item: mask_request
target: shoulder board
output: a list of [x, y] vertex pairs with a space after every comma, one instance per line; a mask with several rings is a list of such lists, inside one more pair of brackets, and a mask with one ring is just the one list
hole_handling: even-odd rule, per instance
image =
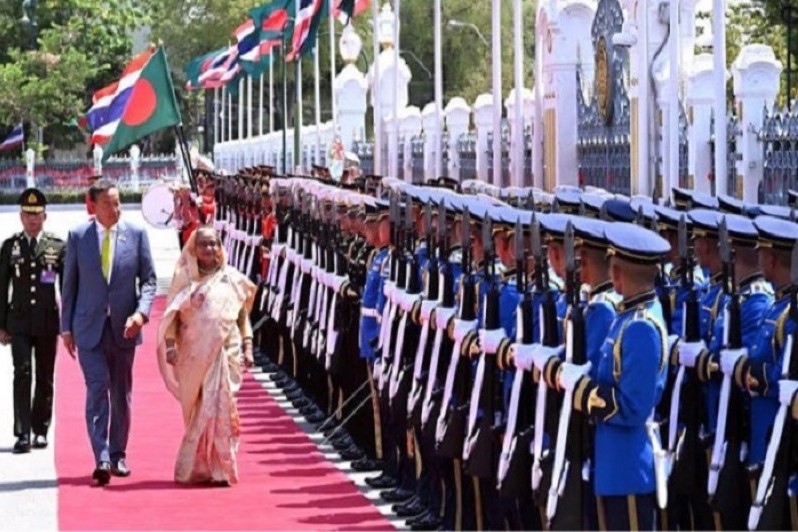
[[52, 240], [62, 242], [63, 240], [62, 238], [55, 234], [50, 232], [45, 232], [44, 231], [43, 236], [49, 240]]
[[744, 292], [745, 295], [763, 293], [761, 294], [773, 295], [774, 293], [773, 289], [771, 284], [764, 279], [758, 279], [747, 286]]
[[460, 262], [462, 259], [462, 250], [458, 248], [459, 249], [456, 249], [452, 250], [449, 256], [449, 261], [452, 262]]

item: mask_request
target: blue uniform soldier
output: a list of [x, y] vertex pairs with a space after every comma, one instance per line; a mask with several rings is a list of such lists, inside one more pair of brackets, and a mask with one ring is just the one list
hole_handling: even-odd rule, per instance
[[353, 470], [361, 471], [372, 471], [378, 469], [383, 456], [382, 443], [380, 435], [380, 419], [379, 402], [373, 374], [376, 341], [380, 331], [380, 320], [385, 302], [383, 290], [385, 280], [387, 276], [389, 231], [388, 216], [388, 203], [380, 200], [374, 200], [366, 203], [365, 233], [369, 244], [375, 248], [371, 255], [367, 268], [367, 274], [361, 302], [361, 318], [359, 332], [359, 341], [360, 357], [366, 362], [371, 400], [371, 409], [374, 413], [374, 449], [366, 448], [366, 456], [352, 463]]
[[[735, 383], [750, 395], [750, 450], [748, 455], [749, 473], [757, 477], [764, 460], [779, 405], [779, 386], [788, 338], [796, 332], [797, 325], [790, 313], [791, 292], [795, 289], [792, 273], [793, 260], [792, 250], [798, 238], [798, 224], [770, 216], [758, 216], [754, 221], [759, 234], [759, 263], [765, 278], [776, 288], [775, 301], [766, 313], [753, 343], [741, 349], [725, 349], [721, 351], [720, 364], [723, 373], [732, 375]], [[771, 513], [765, 501], [757, 500], [754, 509], [764, 512], [759, 527], [776, 529], [789, 528], [788, 516], [781, 512]], [[774, 488], [768, 504], [779, 502], [784, 506], [787, 488], [785, 481]]]
[[605, 234], [610, 246], [610, 271], [615, 289], [623, 298], [602, 349], [597, 365], [563, 363], [558, 378], [559, 386], [573, 394], [573, 406], [595, 422], [595, 492], [599, 501], [598, 518], [602, 529], [653, 529], [655, 522], [655, 492], [659, 483], [666, 481], [655, 477], [654, 445], [648, 436], [647, 423], [661, 397], [667, 374], [667, 332], [654, 286], [660, 260], [669, 250], [669, 244], [655, 233], [633, 224], [613, 223], [606, 228]]

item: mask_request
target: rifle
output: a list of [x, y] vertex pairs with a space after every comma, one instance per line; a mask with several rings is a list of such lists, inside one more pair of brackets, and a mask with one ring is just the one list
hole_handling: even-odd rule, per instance
[[[461, 389], [465, 371], [457, 371], [461, 364], [460, 350], [462, 346], [460, 342], [455, 341], [448, 369], [443, 401], [436, 431], [436, 441], [438, 451], [441, 457], [458, 459], [462, 457], [463, 443], [466, 428], [468, 403], [463, 397], [466, 391]], [[459, 319], [465, 322], [471, 322], [477, 320], [475, 285], [471, 270], [471, 256], [470, 215], [469, 208], [465, 206], [462, 219], [462, 256], [461, 293], [459, 315]], [[470, 365], [469, 361], [463, 359], [465, 365]]]
[[[787, 491], [791, 469], [796, 435], [789, 405], [780, 403], [769, 441], [764, 466], [758, 484], [755, 498], [749, 514], [748, 526], [749, 530], [765, 530], [782, 528], [782, 522], [788, 495]], [[782, 380], [798, 380], [798, 330], [795, 330], [785, 341], [781, 371]], [[791, 273], [791, 297], [789, 315], [794, 324], [798, 322], [798, 265], [798, 244], [794, 244], [792, 250]]]
[[[699, 431], [702, 423], [701, 407], [703, 400], [701, 386], [695, 369], [680, 365], [674, 381], [669, 383], [671, 387], [671, 397], [668, 427], [668, 461], [670, 465], [670, 486], [679, 486], [678, 493], [693, 494], [697, 486], [696, 473], [701, 467], [702, 451]], [[678, 243], [680, 262], [680, 288], [688, 293], [684, 306], [682, 339], [688, 343], [701, 341], [699, 308], [700, 304], [694, 281], [695, 262], [688, 237], [686, 217], [682, 214], [678, 226]], [[660, 508], [666, 507], [666, 495], [661, 494], [662, 488], [657, 488]], [[682, 392], [685, 397], [684, 403], [686, 407], [684, 411], [680, 411]], [[678, 431], [680, 419], [683, 423], [684, 429], [679, 437]]]
[[[422, 320], [420, 337], [414, 361], [412, 389], [408, 403], [408, 416], [411, 421], [411, 425], [415, 427], [421, 426], [421, 412], [416, 408], [424, 390], [424, 372], [430, 372], [430, 351], [433, 345], [428, 342], [430, 327], [430, 320]], [[438, 261], [434, 249], [431, 205], [427, 203], [424, 209], [424, 230], [428, 253], [428, 257], [426, 281], [424, 289], [424, 300], [421, 305], [423, 315], [430, 316], [431, 308], [438, 303], [440, 294], [440, 280], [438, 272]], [[445, 224], [445, 219], [439, 219], [439, 224]]]
[[[500, 494], [506, 497], [519, 497], [530, 491], [529, 474], [532, 464], [531, 456], [528, 451], [532, 437], [534, 414], [534, 382], [531, 374], [521, 369], [516, 369], [514, 375], [507, 421], [497, 477]], [[517, 341], [523, 344], [533, 344], [533, 303], [532, 294], [527, 285], [527, 263], [528, 253], [525, 246], [521, 219], [517, 218], [515, 229], [516, 282], [521, 299], [517, 309]]]
[[[559, 338], [556, 304], [552, 290], [550, 289], [546, 246], [542, 243], [540, 223], [537, 217], [533, 213], [532, 226], [532, 251], [535, 262], [535, 290], [542, 298], [539, 323], [541, 331], [540, 338], [542, 344], [551, 347], [558, 346]], [[535, 411], [532, 478], [532, 489], [539, 495], [538, 500], [547, 492], [549, 483], [551, 479], [549, 471], [544, 472], [543, 467], [544, 463], [543, 448], [543, 441], [547, 423], [546, 412], [551, 405], [547, 406], [549, 391], [541, 374], [535, 371], [537, 378], [537, 396], [535, 404]], [[557, 397], [552, 396], [552, 401]]]
[[[437, 247], [440, 275], [438, 291], [442, 303], [436, 310], [436, 321], [438, 313], [451, 312], [455, 305], [455, 296], [453, 274], [448, 258], [448, 247], [446, 209], [445, 203], [442, 199], [438, 207], [438, 243]], [[422, 408], [421, 421], [423, 430], [435, 430], [435, 425], [428, 425], [428, 421], [435, 406], [435, 402], [439, 397], [439, 382], [438, 375], [445, 371], [446, 365], [444, 358], [440, 356], [444, 340], [449, 341], [447, 332], [445, 328], [436, 328], [432, 351], [430, 365]]]
[[[554, 528], [562, 530], [574, 530], [583, 528], [582, 514], [583, 508], [583, 498], [582, 465], [588, 457], [589, 430], [586, 417], [580, 412], [573, 410], [573, 393], [565, 393], [560, 413], [552, 477], [547, 506], [547, 516]], [[566, 361], [579, 365], [587, 363], [587, 339], [584, 309], [580, 296], [580, 280], [575, 252], [575, 238], [572, 224], [569, 220], [566, 227], [564, 242], [566, 261], [566, 297], [569, 310], [566, 328]], [[557, 513], [558, 500], [561, 496], [569, 511]], [[553, 522], [556, 515], [557, 521]]]
[[[724, 373], [721, 386], [717, 423], [710, 464], [708, 480], [708, 494], [717, 518], [731, 508], [737, 511], [751, 503], [744, 488], [744, 468], [739, 458], [741, 446], [746, 439], [748, 432], [745, 399], [742, 392], [732, 385], [732, 375]], [[741, 309], [741, 299], [735, 279], [734, 251], [730, 244], [725, 216], [720, 225], [719, 232], [720, 254], [723, 261], [723, 290], [728, 302], [724, 311], [723, 345], [725, 349], [736, 350], [743, 348]], [[733, 458], [730, 463], [726, 463], [726, 456]], [[735, 479], [742, 481], [736, 484], [732, 483]], [[725, 468], [726, 474], [720, 475]]]
[[[494, 433], [495, 399], [497, 384], [497, 363], [495, 354], [488, 356], [483, 350], [480, 354], [470, 400], [467, 436], [463, 456], [466, 463], [466, 469], [470, 475], [480, 478], [490, 478], [496, 471], [496, 453]], [[487, 212], [482, 227], [484, 273], [488, 284], [485, 296], [483, 327], [487, 330], [500, 329], [500, 291], [495, 279], [495, 261], [491, 220]], [[482, 410], [482, 417], [478, 419], [478, 410]]]

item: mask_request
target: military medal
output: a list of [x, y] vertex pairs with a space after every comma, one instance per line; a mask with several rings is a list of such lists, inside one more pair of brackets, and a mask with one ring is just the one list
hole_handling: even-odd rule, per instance
[[16, 277], [19, 278], [20, 276], [20, 263], [22, 259], [21, 256], [21, 251], [19, 245], [19, 240], [15, 241], [15, 242], [11, 252], [11, 259], [14, 264]]

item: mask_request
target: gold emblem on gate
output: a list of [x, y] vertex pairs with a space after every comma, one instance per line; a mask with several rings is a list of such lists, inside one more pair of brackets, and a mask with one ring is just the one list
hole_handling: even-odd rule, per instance
[[595, 90], [597, 105], [599, 116], [604, 123], [609, 123], [612, 118], [612, 75], [611, 64], [607, 42], [605, 36], [600, 36], [597, 41], [595, 59]]

